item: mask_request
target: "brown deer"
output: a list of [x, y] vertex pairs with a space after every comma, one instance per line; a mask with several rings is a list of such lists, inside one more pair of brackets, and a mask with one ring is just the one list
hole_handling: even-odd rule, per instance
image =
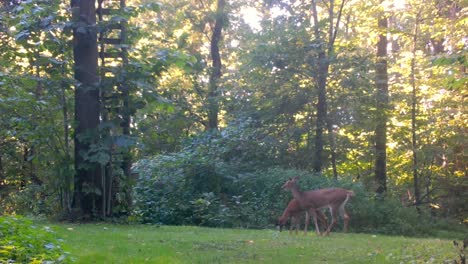
[[[304, 234], [307, 234], [307, 231], [310, 220], [310, 214], [305, 209], [301, 208], [300, 204], [296, 199], [292, 199], [288, 204], [284, 211], [282, 215], [278, 220], [278, 227], [281, 232], [283, 227], [286, 223], [289, 217], [290, 219], [291, 217], [290, 234], [291, 234], [294, 227], [297, 235], [299, 229], [300, 223], [300, 219], [301, 213], [306, 212], [305, 223]], [[327, 224], [328, 220], [322, 211], [318, 210], [316, 214], [322, 224], [327, 228]]]
[[317, 211], [323, 208], [329, 208], [332, 217], [332, 221], [326, 230], [324, 235], [328, 235], [333, 227], [337, 222], [338, 213], [340, 214], [344, 221], [344, 232], [347, 232], [348, 225], [350, 217], [349, 216], [344, 208], [350, 197], [354, 196], [354, 192], [340, 188], [332, 188], [313, 190], [302, 192], [297, 183], [299, 177], [297, 176], [290, 179], [281, 187], [284, 189], [290, 190], [293, 196], [298, 202], [301, 208], [310, 209], [309, 212], [313, 215], [317, 234], [321, 236], [317, 221]]

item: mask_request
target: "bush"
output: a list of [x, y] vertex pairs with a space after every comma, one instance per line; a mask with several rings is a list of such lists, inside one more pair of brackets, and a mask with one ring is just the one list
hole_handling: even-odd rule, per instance
[[[346, 177], [337, 182], [305, 171], [278, 167], [263, 170], [247, 171], [240, 170], [227, 162], [219, 162], [211, 166], [205, 158], [191, 156], [181, 153], [170, 155], [161, 155], [151, 159], [139, 161], [135, 167], [139, 174], [139, 178], [135, 190], [136, 214], [142, 222], [175, 225], [197, 225], [221, 227], [264, 228], [273, 228], [276, 221], [292, 197], [291, 192], [281, 190], [281, 185], [288, 179], [295, 176], [301, 176], [299, 183], [303, 190], [333, 187], [340, 187], [353, 190], [356, 194], [345, 207], [351, 216], [350, 230], [354, 232], [362, 232], [412, 236], [435, 235], [437, 222], [432, 222], [431, 217], [422, 209], [419, 214], [414, 207], [404, 208], [399, 201], [389, 197], [384, 201], [378, 200], [373, 193], [366, 191], [362, 185], [350, 182]], [[208, 181], [218, 176], [217, 184], [203, 185], [204, 181]], [[333, 231], [342, 231], [341, 220]]]
[[134, 167], [139, 176], [134, 192], [135, 202], [135, 214], [145, 223], [155, 223], [177, 225], [196, 225], [230, 227], [272, 228], [291, 198], [290, 192], [281, 190], [281, 185], [288, 179], [295, 176], [302, 176], [301, 184], [304, 189], [314, 189], [332, 186], [337, 186], [334, 182], [306, 171], [270, 166], [275, 157], [268, 155], [270, 147], [264, 146], [258, 148], [266, 150], [261, 152], [263, 156], [253, 154], [256, 143], [244, 143], [246, 136], [238, 134], [227, 136], [226, 132], [217, 138], [208, 133], [205, 137], [195, 139], [187, 148], [177, 153], [157, 156], [151, 159], [140, 160]]
[[430, 211], [420, 207], [419, 213], [416, 207], [403, 207], [400, 201], [391, 197], [387, 197], [384, 201], [377, 199], [373, 193], [359, 191], [353, 199], [349, 206], [351, 213], [351, 221], [350, 226], [352, 230], [356, 232], [377, 233], [391, 235], [420, 236], [426, 236], [431, 235], [436, 236], [441, 229], [448, 230], [454, 230], [458, 231], [462, 228], [461, 224], [456, 227], [452, 226], [449, 228], [442, 226], [446, 220], [437, 219], [430, 216]]
[[[209, 134], [194, 139], [180, 152], [138, 161], [134, 167], [139, 176], [134, 192], [136, 217], [145, 223], [153, 223], [175, 225], [197, 225], [221, 227], [272, 228], [292, 197], [291, 192], [281, 190], [281, 185], [288, 179], [295, 176], [301, 176], [299, 183], [303, 190], [333, 187], [340, 187], [353, 190], [356, 194], [345, 207], [351, 216], [350, 230], [356, 232], [366, 232], [399, 235], [421, 235], [434, 234], [435, 223], [431, 222], [431, 218], [423, 209], [418, 213], [414, 207], [404, 208], [399, 201], [388, 197], [383, 201], [376, 198], [374, 193], [365, 190], [363, 185], [351, 182], [352, 177], [344, 177], [337, 181], [302, 170], [286, 168], [272, 165], [276, 163], [274, 145], [260, 144], [256, 136], [231, 128], [217, 135]], [[339, 222], [334, 231], [341, 230], [341, 220]]]
[[18, 216], [0, 216], [0, 263], [68, 263], [68, 260], [61, 245], [61, 241], [56, 238], [54, 232], [48, 227], [42, 227], [34, 225], [31, 220]]
[[9, 193], [2, 202], [4, 209], [0, 207], [0, 212], [3, 211], [7, 214], [18, 214], [28, 216], [42, 217], [45, 216], [52, 216], [56, 215], [60, 212], [58, 197], [54, 195], [49, 195], [50, 185], [43, 185], [29, 184], [20, 190]]

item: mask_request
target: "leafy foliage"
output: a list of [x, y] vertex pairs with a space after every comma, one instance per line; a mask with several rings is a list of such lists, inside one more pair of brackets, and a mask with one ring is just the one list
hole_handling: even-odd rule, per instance
[[[195, 139], [182, 151], [168, 155], [160, 155], [152, 159], [141, 160], [135, 165], [134, 169], [139, 175], [135, 193], [137, 212], [144, 222], [171, 224], [199, 224], [213, 226], [263, 226], [262, 222], [272, 223], [273, 215], [265, 211], [265, 216], [254, 213], [260, 208], [271, 206], [277, 207], [278, 199], [273, 199], [276, 195], [271, 185], [276, 177], [271, 175], [284, 174], [282, 170], [274, 171], [257, 172], [258, 168], [274, 161], [268, 158], [271, 153], [271, 147], [256, 143], [253, 135], [241, 133], [241, 129], [232, 128], [219, 135], [208, 133]], [[262, 153], [259, 149], [265, 149]], [[263, 157], [258, 154], [263, 153]]]
[[[288, 4], [277, 0], [261, 6], [255, 1], [231, 1], [220, 47], [223, 64], [218, 102], [220, 131], [203, 134], [207, 118], [207, 92], [210, 70], [208, 44], [215, 14], [213, 0], [161, 0], [158, 4], [128, 0], [125, 10], [113, 13], [109, 21], [98, 23], [95, 28], [100, 31], [117, 21], [126, 23], [129, 42], [119, 46], [127, 49], [130, 63], [108, 74], [115, 77], [101, 81], [103, 113], [108, 115], [94, 135], [100, 138], [83, 157], [112, 171], [116, 202], [110, 207], [121, 214], [129, 213], [130, 199], [125, 192], [132, 188], [120, 165], [131, 156], [140, 159], [134, 166], [140, 175], [135, 192], [137, 211], [142, 221], [181, 224], [189, 223], [212, 226], [242, 226], [261, 227], [272, 224], [287, 202], [289, 195], [278, 190], [278, 184], [290, 175], [304, 175], [301, 183], [304, 189], [332, 185], [349, 185], [359, 194], [351, 204], [355, 230], [393, 234], [430, 232], [431, 222], [413, 229], [409, 227], [423, 218], [443, 222], [445, 217], [454, 218], [459, 222], [467, 221], [467, 172], [465, 135], [468, 120], [464, 115], [466, 75], [465, 9], [460, 1], [412, 1], [386, 7], [387, 1], [358, 1], [345, 5], [330, 64], [327, 92], [327, 117], [332, 125], [325, 133], [324, 168], [321, 176], [308, 173], [314, 159], [316, 108], [318, 95], [316, 84], [318, 54], [323, 44], [315, 38], [309, 3]], [[71, 20], [68, 4], [61, 1], [30, 0], [26, 1], [3, 1], [0, 9], [0, 211], [56, 215], [69, 209], [72, 198], [74, 171], [73, 135], [74, 79], [70, 41], [72, 29], [83, 30]], [[380, 204], [374, 200], [374, 128], [377, 109], [375, 103], [375, 44], [380, 33], [375, 20], [382, 10], [389, 19], [389, 97], [387, 155], [388, 189], [386, 201]], [[318, 30], [325, 33], [327, 24], [337, 20], [327, 18], [327, 1], [320, 1]], [[331, 154], [335, 150], [339, 183], [329, 181]], [[419, 209], [412, 208], [414, 187], [420, 188], [422, 197]], [[105, 192], [88, 185], [86, 191], [99, 196]], [[124, 82], [128, 84], [128, 97], [117, 87]], [[254, 26], [248, 16], [252, 9], [259, 22]], [[413, 102], [417, 110], [413, 130], [411, 113]], [[128, 126], [130, 135], [121, 135], [122, 123]], [[419, 186], [414, 186], [414, 170], [420, 178]], [[411, 132], [416, 132], [415, 148], [411, 143]], [[126, 115], [132, 115], [131, 125], [127, 122]], [[413, 98], [411, 93], [413, 86], [418, 93]]]
[[[266, 143], [260, 145], [255, 138], [245, 141], [240, 140], [245, 138], [226, 134], [233, 131], [245, 136], [238, 130], [232, 128], [218, 135], [210, 134], [195, 138], [180, 152], [155, 156], [154, 158], [140, 160], [133, 169], [139, 176], [134, 192], [136, 204], [135, 213], [140, 222], [173, 225], [196, 225], [220, 227], [272, 228], [291, 198], [291, 193], [281, 190], [281, 185], [290, 177], [301, 175], [300, 186], [304, 190], [333, 187], [341, 187], [354, 190], [356, 194], [347, 206], [351, 216], [350, 229], [354, 232], [362, 232], [412, 236], [434, 234], [443, 227], [437, 226], [430, 215], [430, 211], [423, 210], [419, 213], [412, 207], [402, 207], [401, 202], [390, 197], [384, 201], [378, 200], [373, 192], [369, 192], [362, 184], [350, 182], [348, 177], [344, 177], [337, 182], [306, 171], [264, 164], [272, 163], [273, 156], [251, 156], [259, 151], [248, 151], [260, 146], [266, 150], [273, 148]], [[449, 229], [462, 230], [463, 226], [456, 224]], [[337, 231], [342, 228], [338, 224]]]
[[50, 227], [46, 226], [35, 225], [31, 220], [18, 216], [0, 216], [0, 262], [5, 263], [70, 263], [69, 259], [62, 246], [63, 242], [57, 238], [56, 234]]
[[24, 1], [19, 5], [12, 5], [8, 10], [2, 10], [2, 23], [8, 30], [2, 31], [0, 41], [2, 41], [0, 82], [2, 86], [0, 93], [0, 123], [2, 128], [0, 132], [0, 144], [2, 149], [0, 160], [0, 184], [4, 189], [2, 196], [6, 202], [1, 205], [2, 209], [8, 212], [26, 213], [31, 211], [36, 214], [57, 215], [65, 205], [70, 202], [71, 181], [73, 174], [70, 143], [67, 134], [70, 130], [69, 113], [72, 92], [70, 88], [73, 82], [70, 72], [71, 50], [67, 49], [69, 33], [66, 29], [67, 13], [60, 6], [60, 1]]

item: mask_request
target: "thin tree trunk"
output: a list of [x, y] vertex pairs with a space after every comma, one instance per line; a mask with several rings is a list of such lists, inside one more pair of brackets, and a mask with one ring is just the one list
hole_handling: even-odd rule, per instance
[[[0, 188], [2, 187], [4, 183], [5, 177], [2, 159], [2, 154], [3, 154], [0, 150]], [[3, 148], [1, 143], [0, 141], [0, 147], [2, 147], [2, 148], [0, 148], [1, 151]]]
[[313, 167], [315, 172], [321, 172], [323, 167], [324, 155], [323, 153], [324, 143], [323, 131], [326, 127], [327, 108], [326, 95], [326, 81], [329, 67], [328, 58], [326, 58], [325, 52], [319, 52], [319, 63], [318, 78], [317, 87], [318, 91], [317, 114], [316, 126], [315, 145], [315, 154], [314, 165]]
[[224, 24], [224, 14], [225, 0], [218, 0], [217, 3], [216, 16], [215, 23], [212, 34], [210, 49], [211, 50], [212, 66], [209, 82], [208, 101], [208, 130], [218, 130], [219, 99], [219, 87], [218, 87], [221, 74], [222, 63], [219, 48], [219, 43], [221, 39], [221, 35]]
[[[323, 131], [326, 126], [326, 116], [327, 112], [326, 97], [326, 82], [329, 64], [324, 48], [322, 47], [319, 52], [318, 57], [318, 69], [316, 77], [316, 81], [318, 94], [317, 109], [316, 129], [315, 138], [315, 156], [313, 164], [313, 170], [320, 173], [322, 171], [323, 163], [323, 150], [324, 146]], [[312, 13], [314, 24], [314, 33], [316, 40], [321, 41], [317, 8], [316, 0], [313, 0], [311, 8], [312, 8]]]
[[[323, 132], [328, 126], [330, 144], [332, 151], [331, 155], [334, 177], [337, 178], [336, 161], [336, 147], [332, 129], [333, 127], [332, 120], [328, 118], [327, 107], [327, 79], [329, 74], [330, 64], [330, 60], [333, 56], [334, 50], [334, 45], [336, 38], [343, 9], [346, 2], [345, 0], [342, 1], [338, 12], [335, 12], [335, 1], [329, 0], [329, 10], [328, 43], [320, 48], [318, 55], [318, 70], [316, 80], [318, 93], [316, 126], [315, 143], [315, 158], [313, 164], [313, 170], [320, 173], [323, 169], [324, 157], [323, 151], [324, 147], [324, 141]], [[319, 26], [319, 22], [317, 8], [317, 4], [315, 0], [312, 0], [312, 16], [314, 24], [314, 33], [316, 40], [321, 40], [321, 36]], [[335, 14], [337, 16], [336, 21], [334, 21]]]
[[[123, 159], [121, 167], [123, 171], [125, 178], [125, 192], [127, 204], [127, 212], [131, 211], [132, 203], [132, 187], [133, 185], [131, 177], [131, 173], [132, 157], [130, 148], [123, 149]], [[131, 121], [130, 98], [130, 93], [128, 83], [123, 82], [122, 86], [123, 106], [123, 121], [121, 125], [122, 129], [122, 132], [125, 137], [131, 137], [131, 127], [130, 129]], [[123, 65], [125, 68], [128, 64], [128, 52], [126, 47], [122, 48], [123, 58]], [[127, 29], [126, 25], [122, 27], [121, 34], [121, 38], [123, 43], [127, 43]], [[120, 8], [125, 8], [126, 5], [125, 0], [120, 0]], [[112, 181], [110, 185], [110, 190], [112, 190]]]
[[[123, 151], [123, 158], [121, 167], [123, 171], [125, 178], [125, 189], [124, 191], [126, 196], [127, 208], [128, 212], [131, 208], [132, 204], [132, 186], [133, 184], [131, 178], [131, 172], [132, 158], [130, 148], [125, 148]], [[129, 106], [129, 94], [128, 87], [125, 87], [125, 90], [123, 94], [124, 98], [123, 106], [124, 110], [122, 127], [123, 131], [123, 135], [126, 137], [131, 137], [131, 132], [130, 128], [131, 118]]]
[[[37, 79], [37, 83], [35, 93], [35, 98], [38, 102], [40, 100], [43, 94], [43, 84], [41, 80], [40, 67], [38, 62], [40, 55], [39, 50], [35, 49], [34, 54], [34, 66], [32, 71], [35, 72], [35, 76]], [[27, 160], [30, 166], [30, 178], [33, 183], [38, 185], [42, 185], [42, 181], [38, 177], [36, 172], [36, 168], [34, 164], [34, 158], [36, 154], [36, 147], [33, 141], [28, 151], [28, 155]], [[39, 117], [38, 112], [33, 112], [33, 118], [32, 122], [36, 122]]]
[[[60, 93], [61, 98], [63, 122], [63, 126], [64, 134], [63, 133], [64, 140], [64, 144], [65, 148], [64, 151], [65, 160], [64, 164], [68, 165], [71, 158], [70, 154], [69, 135], [68, 109], [67, 105], [66, 96], [66, 82], [62, 80], [61, 87], [61, 95]], [[65, 177], [63, 180], [63, 186], [61, 186], [62, 190], [62, 207], [65, 208], [67, 213], [70, 214], [71, 212], [71, 183], [72, 175], [67, 173], [61, 177]], [[61, 65], [61, 71], [64, 77], [65, 75], [65, 65]]]
[[331, 159], [333, 175], [334, 180], [338, 180], [338, 176], [336, 160], [337, 160], [336, 145], [335, 136], [334, 134], [332, 121], [330, 120], [330, 116], [328, 116], [327, 120], [327, 124], [329, 137], [331, 152]]
[[416, 21], [413, 38], [413, 47], [412, 52], [411, 67], [410, 80], [412, 88], [411, 119], [412, 147], [412, 159], [413, 157], [412, 165], [412, 169], [414, 185], [414, 190], [415, 202], [414, 200], [416, 206], [420, 205], [421, 201], [421, 196], [419, 180], [418, 169], [418, 162], [417, 149], [418, 147], [417, 140], [417, 92], [418, 88], [416, 82], [416, 59], [417, 39], [419, 28], [419, 12], [416, 17]]
[[388, 26], [386, 17], [382, 13], [382, 17], [378, 19], [379, 40], [377, 46], [376, 78], [376, 89], [377, 87], [376, 104], [377, 108], [376, 113], [375, 145], [375, 176], [377, 188], [376, 193], [381, 197], [383, 197], [386, 191], [387, 174], [386, 163], [387, 156], [386, 145], [387, 139], [386, 135], [387, 129], [388, 90], [387, 58], [387, 30]]

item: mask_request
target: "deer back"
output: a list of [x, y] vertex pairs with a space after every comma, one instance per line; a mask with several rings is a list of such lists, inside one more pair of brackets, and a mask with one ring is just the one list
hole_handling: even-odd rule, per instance
[[339, 188], [327, 188], [323, 189], [308, 191], [303, 193], [302, 197], [303, 199], [301, 205], [305, 207], [309, 207], [318, 209], [326, 207], [335, 207], [340, 205], [346, 200], [348, 196], [352, 196], [353, 195], [352, 191], [349, 191], [345, 189]]

